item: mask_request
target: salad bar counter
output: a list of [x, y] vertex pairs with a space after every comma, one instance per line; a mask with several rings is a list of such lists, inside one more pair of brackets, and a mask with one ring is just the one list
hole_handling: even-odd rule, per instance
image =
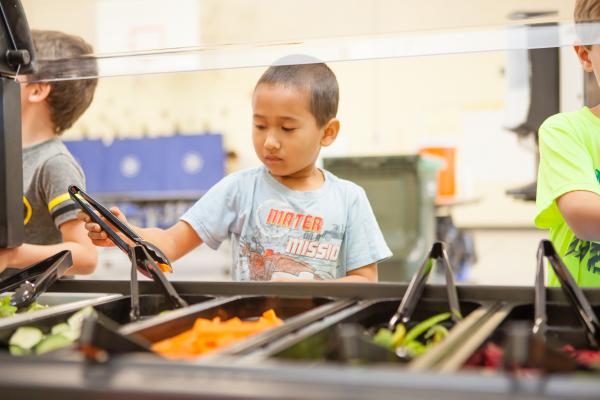
[[[173, 287], [190, 306], [172, 310], [163, 293], [153, 282], [139, 282], [140, 319], [130, 322], [130, 281], [58, 281], [36, 301], [49, 307], [0, 319], [0, 398], [91, 399], [155, 399], [196, 398], [250, 399], [257, 398], [299, 399], [408, 398], [428, 399], [453, 398], [597, 398], [600, 391], [600, 361], [595, 340], [578, 318], [578, 311], [561, 289], [544, 289], [544, 303], [548, 318], [543, 342], [530, 329], [536, 324], [536, 288], [457, 286], [458, 305], [454, 304], [447, 286], [424, 286], [414, 302], [414, 310], [403, 311], [404, 318], [389, 322], [413, 288], [402, 284], [334, 284], [173, 282]], [[600, 308], [600, 289], [581, 291], [596, 313]], [[172, 351], [159, 352], [159, 345]]]

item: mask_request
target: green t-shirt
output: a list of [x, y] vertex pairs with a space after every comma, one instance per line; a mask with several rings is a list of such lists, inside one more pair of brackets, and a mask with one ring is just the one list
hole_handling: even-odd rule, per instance
[[[538, 174], [537, 198], [536, 202], [537, 212], [535, 223], [537, 227], [549, 230], [551, 240], [579, 286], [591, 286], [600, 287], [600, 243], [584, 241], [577, 238], [564, 219], [557, 206], [556, 199], [568, 192], [581, 190], [600, 194], [600, 120], [589, 108], [585, 107], [579, 111], [554, 115], [546, 120], [539, 129], [540, 164]], [[558, 281], [553, 272], [549, 271], [549, 285], [558, 286]]]

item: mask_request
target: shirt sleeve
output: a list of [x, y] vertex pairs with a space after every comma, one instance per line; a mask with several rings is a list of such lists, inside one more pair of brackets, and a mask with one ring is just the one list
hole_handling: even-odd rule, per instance
[[85, 177], [81, 168], [74, 159], [64, 154], [59, 154], [47, 160], [44, 164], [41, 170], [41, 189], [48, 209], [56, 227], [58, 228], [65, 222], [76, 219], [77, 207], [68, 194], [68, 186], [73, 184], [83, 188], [85, 187]]
[[343, 243], [345, 258], [347, 272], [375, 263], [383, 261], [391, 257], [392, 253], [385, 242], [383, 235], [380, 229], [365, 192], [362, 188], [358, 188], [357, 193], [354, 199], [350, 203], [350, 208], [348, 212], [348, 221], [345, 235]]
[[226, 177], [214, 186], [193, 205], [181, 218], [181, 220], [187, 222], [196, 232], [203, 242], [213, 249], [217, 249], [223, 241], [229, 237], [231, 230], [237, 219], [240, 208], [242, 190], [239, 185], [243, 184], [235, 173]]
[[593, 192], [600, 195], [600, 190], [593, 165], [592, 157], [582, 140], [577, 136], [568, 120], [561, 116], [555, 116], [547, 120], [540, 128], [539, 135], [540, 163], [538, 173], [538, 181], [536, 201], [537, 214], [535, 220], [536, 226], [540, 228], [550, 228], [563, 220], [555, 200], [566, 193], [579, 190]]

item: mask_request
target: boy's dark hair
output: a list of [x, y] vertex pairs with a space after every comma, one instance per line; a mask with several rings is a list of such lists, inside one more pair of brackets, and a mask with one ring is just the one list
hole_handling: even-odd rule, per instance
[[[316, 120], [318, 126], [321, 127], [337, 115], [339, 99], [339, 89], [337, 80], [334, 73], [327, 65], [312, 58], [295, 56], [283, 58], [279, 60], [272, 66], [266, 70], [256, 84], [256, 88], [261, 84], [280, 84], [285, 86], [290, 85], [302, 89], [307, 90], [310, 96], [310, 110]], [[289, 63], [294, 60], [297, 62], [304, 62], [308, 61], [311, 63], [306, 63], [290, 65], [280, 65]]]
[[575, 5], [574, 12], [574, 19], [576, 23], [583, 22], [600, 21], [600, 1], [596, 0], [577, 0]]
[[[59, 135], [72, 126], [91, 104], [97, 84], [97, 79], [77, 79], [49, 82], [51, 89], [47, 99], [55, 134]], [[48, 70], [53, 64], [47, 60], [58, 60], [75, 58], [93, 53], [93, 47], [80, 37], [57, 31], [39, 30], [33, 30], [32, 35], [37, 59], [41, 61], [39, 70], [31, 76], [30, 80], [39, 80], [48, 79], [56, 76], [53, 71]], [[92, 71], [97, 73], [97, 64], [93, 58], [86, 58], [83, 63], [88, 71], [92, 66]]]

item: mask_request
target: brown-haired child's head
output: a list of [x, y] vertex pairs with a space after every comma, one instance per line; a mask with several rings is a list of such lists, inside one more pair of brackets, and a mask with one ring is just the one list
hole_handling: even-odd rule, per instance
[[600, 20], [600, 1], [596, 0], [577, 0], [575, 5], [574, 14], [574, 19], [576, 23], [595, 21]]
[[[97, 84], [97, 79], [79, 79], [48, 82], [40, 85], [48, 85], [49, 89], [48, 94], [45, 100], [48, 105], [51, 121], [53, 125], [55, 134], [59, 135], [72, 126], [91, 104]], [[40, 69], [29, 77], [29, 81], [43, 80], [53, 77], [53, 72], [44, 69], [44, 65], [48, 67], [53, 64], [49, 60], [71, 59], [92, 54], [93, 50], [92, 46], [86, 42], [80, 37], [57, 31], [43, 30], [32, 30], [32, 37], [37, 59], [42, 61]], [[91, 58], [86, 58], [83, 63], [88, 72], [97, 72], [97, 66], [95, 60]]]
[[600, 86], [600, 44], [598, 44], [596, 31], [598, 31], [597, 25], [600, 23], [600, 0], [577, 0], [575, 4], [574, 15], [574, 19], [576, 24], [575, 28], [579, 38], [586, 45], [574, 45], [575, 51], [584, 70], [589, 73], [594, 73], [597, 82]]

